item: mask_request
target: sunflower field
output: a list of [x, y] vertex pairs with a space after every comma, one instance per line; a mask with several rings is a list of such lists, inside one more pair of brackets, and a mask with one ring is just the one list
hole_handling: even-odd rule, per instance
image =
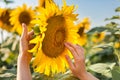
[[[69, 68], [66, 60], [64, 56], [68, 54], [72, 60], [73, 57], [70, 52], [65, 48], [64, 43], [64, 42], [68, 42], [81, 45], [85, 50], [85, 56], [86, 68], [88, 72], [89, 72], [101, 80], [120, 80], [120, 26], [119, 22], [120, 18], [120, 15], [112, 15], [107, 18], [106, 16], [105, 21], [108, 21], [108, 23], [102, 26], [98, 26], [91, 28], [91, 23], [90, 18], [86, 17], [80, 21], [79, 21], [78, 17], [79, 13], [76, 13], [77, 6], [75, 5], [67, 5], [66, 0], [62, 0], [62, 5], [59, 5], [54, 2], [54, 0], [38, 0], [39, 5], [34, 7], [33, 6], [29, 6], [26, 4], [13, 8], [1, 8], [0, 6], [0, 80], [16, 80], [17, 68], [17, 59], [19, 52], [19, 47], [20, 37], [22, 33], [22, 28], [21, 24], [24, 23], [27, 25], [28, 31], [34, 31], [33, 39], [28, 42], [35, 45], [31, 49], [27, 51], [33, 54], [33, 58], [30, 64], [30, 68], [33, 80], [80, 80], [75, 77], [72, 74]], [[7, 5], [14, 3], [14, 0], [0, 0], [1, 1]], [[117, 7], [115, 10], [116, 13], [120, 13], [120, 7]]]

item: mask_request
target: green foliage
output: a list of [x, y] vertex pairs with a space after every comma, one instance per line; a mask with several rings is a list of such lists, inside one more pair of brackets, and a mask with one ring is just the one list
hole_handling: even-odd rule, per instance
[[65, 72], [67, 73], [61, 74], [62, 73], [57, 74], [52, 77], [44, 75], [45, 74], [34, 73], [32, 74], [33, 76], [32, 75], [33, 79], [34, 80], [80, 80], [78, 79], [71, 74], [70, 71]]
[[13, 3], [15, 1], [11, 0], [0, 0], [2, 1], [6, 3], [6, 4]]
[[112, 78], [111, 72], [110, 72], [113, 67], [114, 65], [115, 67], [115, 63], [97, 63], [95, 64], [94, 64], [90, 66], [89, 65], [89, 69], [97, 73], [99, 73], [109, 78]]
[[33, 28], [34, 33], [35, 35], [39, 35], [40, 33], [39, 25], [35, 25]]
[[96, 33], [94, 32], [98, 32], [99, 33], [104, 31], [108, 29], [107, 28], [102, 26], [98, 27], [93, 28], [87, 32], [88, 36], [90, 33], [90, 35]]
[[120, 12], [120, 7], [119, 7], [115, 9], [116, 12]]
[[0, 44], [0, 80], [9, 80], [7, 79], [11, 80], [15, 79], [16, 75], [16, 66], [15, 68], [17, 61], [16, 62], [18, 54], [19, 49], [19, 45], [18, 42], [19, 44], [18, 36], [14, 34], [14, 35], [8, 37], [1, 43]]
[[0, 80], [9, 80], [7, 79], [12, 80], [16, 78], [16, 67], [11, 68], [13, 69], [2, 69], [0, 72]]
[[114, 16], [111, 17], [113, 18], [107, 18], [104, 20], [111, 20], [116, 19], [120, 19], [120, 16], [118, 15]]
[[[113, 53], [114, 51], [112, 47], [108, 46], [107, 47], [105, 46], [98, 46], [102, 48], [102, 49], [98, 51], [94, 54], [90, 56], [88, 57], [90, 58], [88, 58], [90, 62], [88, 63], [95, 64], [93, 63], [106, 62], [114, 62], [115, 61], [114, 57], [115, 58]], [[95, 47], [94, 49], [96, 49]]]
[[[86, 60], [88, 69], [90, 71], [97, 77], [101, 80], [119, 80], [120, 78], [120, 46], [116, 48], [115, 45], [116, 42], [120, 43], [120, 26], [119, 28], [120, 24], [115, 21], [112, 20], [119, 20], [120, 18], [120, 16], [118, 15], [114, 16], [110, 17], [112, 18], [106, 18], [105, 21], [111, 21], [104, 26], [97, 27], [93, 28], [87, 33], [89, 38], [89, 43], [88, 43], [87, 47], [84, 47], [88, 50], [87, 53], [86, 58], [87, 56], [87, 62]], [[95, 32], [102, 33], [100, 32], [104, 32], [106, 33], [105, 36], [104, 40], [98, 43], [96, 43], [90, 42], [91, 41], [91, 37]], [[120, 12], [120, 7], [119, 7], [114, 11], [119, 12]], [[93, 53], [90, 55], [88, 54]], [[91, 47], [88, 47], [89, 45]]]
[[119, 80], [120, 78], [120, 67], [116, 66], [110, 71], [112, 72], [113, 80]]

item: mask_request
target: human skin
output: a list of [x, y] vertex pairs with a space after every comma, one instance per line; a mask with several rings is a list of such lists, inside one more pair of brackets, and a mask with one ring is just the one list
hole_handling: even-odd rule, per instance
[[[31, 40], [32, 36], [35, 33], [32, 31], [28, 33], [27, 26], [24, 24], [22, 24], [23, 30], [23, 32], [21, 36], [20, 43], [20, 49], [18, 57], [17, 66], [17, 80], [32, 80], [32, 76], [30, 70], [30, 65], [29, 65], [32, 58], [31, 52], [30, 54], [28, 51], [31, 47], [32, 47], [34, 46], [29, 44], [29, 40]], [[74, 63], [72, 63], [72, 61], [68, 55], [65, 56], [71, 71], [72, 71], [73, 75], [80, 79], [81, 80], [98, 80], [98, 79], [88, 72], [86, 71], [85, 66], [84, 50], [81, 46], [77, 45], [74, 45], [70, 43], [66, 42], [65, 44], [66, 48], [70, 50], [74, 58]]]
[[68, 49], [69, 49], [74, 58], [74, 64], [68, 55], [66, 55], [66, 59], [70, 68], [71, 72], [72, 70], [73, 75], [80, 79], [81, 80], [100, 80], [98, 79], [91, 74], [92, 73], [87, 72], [85, 64], [84, 50], [81, 46], [72, 44], [67, 42], [66, 41], [65, 45], [67, 48]]
[[17, 80], [32, 80], [32, 78], [30, 70], [30, 66], [29, 66], [32, 56], [28, 51], [28, 50], [31, 46], [30, 44], [29, 46], [29, 41], [31, 38], [32, 33], [33, 35], [33, 31], [28, 33], [28, 32], [27, 28], [25, 24], [22, 24], [23, 30], [23, 32], [21, 36], [20, 43], [20, 49], [18, 57], [17, 66]]

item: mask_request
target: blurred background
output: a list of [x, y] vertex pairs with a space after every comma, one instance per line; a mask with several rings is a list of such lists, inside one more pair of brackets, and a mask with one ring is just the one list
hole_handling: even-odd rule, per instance
[[[119, 80], [120, 78], [120, 30], [120, 0], [105, 0], [101, 1], [95, 0], [89, 1], [91, 0], [66, 0], [67, 5], [73, 5], [77, 6], [75, 13], [79, 14], [76, 23], [82, 22], [85, 17], [89, 18], [90, 22], [90, 24], [89, 29], [86, 29], [81, 32], [86, 35], [88, 36], [84, 39], [86, 39], [86, 43], [82, 46], [85, 48], [86, 52], [85, 57], [86, 55], [86, 62], [87, 70], [97, 77], [101, 80]], [[16, 76], [16, 71], [17, 65], [16, 67], [18, 52], [19, 54], [19, 40], [21, 33], [17, 28], [13, 28], [11, 27], [16, 26], [15, 23], [14, 19], [15, 17], [10, 20], [12, 24], [10, 24], [9, 20], [10, 16], [8, 16], [8, 15], [19, 6], [22, 7], [24, 3], [28, 7], [32, 6], [30, 11], [32, 16], [32, 11], [35, 11], [36, 7], [40, 6], [39, 5], [39, 0], [0, 0], [0, 80], [14, 80]], [[41, 74], [35, 73], [31, 66], [32, 77], [33, 75], [33, 80], [77, 80], [77, 78], [74, 78], [69, 72], [69, 71], [64, 74], [56, 74], [55, 76], [51, 77]], [[54, 1], [57, 5], [62, 6], [62, 0], [54, 0]], [[13, 16], [17, 13], [13, 12], [11, 15]], [[82, 35], [78, 32], [80, 36]], [[86, 26], [81, 26], [84, 27]]]

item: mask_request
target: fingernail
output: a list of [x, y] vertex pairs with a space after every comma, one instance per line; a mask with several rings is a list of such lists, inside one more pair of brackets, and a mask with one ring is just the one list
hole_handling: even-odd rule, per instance
[[25, 27], [25, 23], [22, 23], [22, 26]]
[[69, 42], [65, 42], [67, 44], [71, 44]]
[[67, 45], [66, 41], [65, 43], [64, 41], [64, 45]]
[[66, 47], [67, 46], [70, 44], [67, 42], [64, 43]]
[[81, 45], [77, 44], [75, 45], [79, 46]]
[[24, 24], [25, 23], [22, 23], [22, 27]]

